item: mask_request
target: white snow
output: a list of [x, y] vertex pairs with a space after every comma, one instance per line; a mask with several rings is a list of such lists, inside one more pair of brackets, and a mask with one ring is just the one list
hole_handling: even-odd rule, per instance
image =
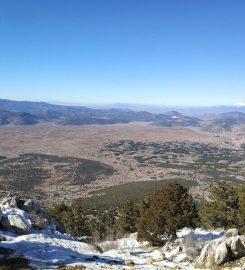
[[223, 236], [225, 232], [224, 230], [217, 230], [213, 231], [209, 230], [205, 230], [201, 228], [197, 228], [193, 230], [189, 228], [183, 228], [183, 229], [178, 231], [177, 233], [177, 237], [182, 237], [191, 236], [191, 238], [195, 239], [212, 240], [219, 238]]
[[[67, 234], [53, 233], [49, 230], [42, 232], [33, 231], [34, 233], [19, 236], [9, 232], [0, 231], [0, 234], [6, 236], [7, 240], [0, 242], [0, 246], [14, 250], [13, 256], [22, 256], [28, 259], [33, 269], [54, 269], [61, 265], [71, 265], [82, 264], [88, 269], [128, 269], [124, 264], [125, 260], [132, 260], [135, 265], [134, 269], [152, 270], [163, 269], [166, 267], [174, 267], [178, 266], [181, 269], [191, 270], [194, 269], [191, 263], [184, 261], [187, 255], [183, 252], [178, 254], [177, 250], [173, 250], [162, 255], [167, 258], [159, 261], [154, 261], [154, 258], [160, 258], [163, 252], [161, 248], [157, 249], [149, 246], [148, 242], [141, 242], [137, 241], [137, 234], [131, 234], [129, 237], [115, 241], [109, 241], [98, 244], [107, 251], [101, 254], [97, 251], [93, 245], [80, 242]], [[199, 229], [193, 230], [186, 228], [178, 232], [178, 237], [185, 237], [189, 235], [195, 239], [203, 238], [204, 239], [213, 239], [222, 236], [222, 232], [212, 232]], [[12, 208], [8, 206], [0, 206], [2, 210], [3, 216], [12, 215], [19, 215], [25, 223], [31, 225], [31, 222], [26, 213], [20, 209]], [[115, 247], [109, 251], [108, 247]]]

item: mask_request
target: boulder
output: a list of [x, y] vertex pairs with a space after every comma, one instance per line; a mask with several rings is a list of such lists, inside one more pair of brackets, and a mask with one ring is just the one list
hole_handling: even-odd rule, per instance
[[182, 246], [178, 245], [176, 246], [174, 246], [172, 250], [168, 253], [169, 254], [165, 256], [168, 258], [173, 258], [180, 254], [181, 253], [183, 249]]
[[5, 241], [7, 240], [5, 236], [1, 235], [0, 236], [0, 242]]
[[227, 230], [225, 234], [225, 237], [229, 238], [230, 237], [238, 236], [239, 234], [239, 232], [237, 228], [234, 228]]
[[18, 197], [12, 194], [8, 194], [7, 196], [1, 199], [0, 204], [3, 205], [9, 206], [15, 208], [19, 207], [18, 206], [18, 200], [20, 199], [16, 198]]
[[[1, 199], [0, 204], [3, 205], [6, 209], [6, 207], [17, 208], [22, 210], [26, 213], [32, 224], [34, 230], [43, 230], [58, 231], [63, 233], [65, 231], [62, 223], [55, 219], [47, 212], [41, 209], [41, 207], [36, 203], [30, 199], [24, 199], [18, 195], [8, 194], [8, 195]], [[9, 222], [5, 220], [6, 221], [3, 221], [5, 227], [9, 228]], [[0, 221], [1, 219], [1, 213], [0, 215]]]
[[165, 255], [161, 252], [159, 250], [155, 250], [152, 254], [151, 257], [153, 262], [159, 262], [164, 260], [165, 259]]
[[101, 247], [97, 245], [92, 245], [95, 251], [101, 253], [103, 253], [103, 251]]
[[245, 247], [240, 237], [232, 237], [231, 242], [229, 246], [231, 250], [231, 255], [232, 259], [238, 259], [245, 256]]
[[128, 259], [124, 261], [124, 265], [128, 267], [133, 267], [135, 264], [132, 260]]
[[217, 245], [215, 250], [214, 251], [214, 261], [216, 265], [220, 265], [226, 262], [229, 255], [229, 253], [227, 245], [225, 242], [222, 242]]
[[2, 226], [7, 230], [12, 231], [18, 234], [27, 234], [31, 233], [31, 225], [27, 224], [21, 217], [22, 216], [16, 215], [8, 215], [6, 219], [2, 221]]
[[201, 268], [209, 268], [215, 265], [221, 265], [228, 261], [235, 260], [241, 258], [245, 255], [245, 247], [241, 240], [241, 237], [237, 235], [238, 236], [228, 237], [223, 237], [219, 239], [214, 240], [205, 245], [201, 252], [201, 253], [195, 264], [196, 267]]

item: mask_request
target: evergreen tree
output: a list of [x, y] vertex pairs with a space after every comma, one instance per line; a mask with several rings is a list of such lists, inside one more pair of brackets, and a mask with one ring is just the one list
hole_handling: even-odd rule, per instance
[[135, 202], [131, 201], [127, 201], [125, 205], [122, 208], [120, 212], [120, 216], [117, 222], [117, 228], [120, 233], [132, 233], [137, 231], [137, 226], [139, 215], [139, 208], [137, 204]]
[[156, 245], [163, 243], [165, 238], [171, 237], [175, 240], [177, 230], [178, 230], [186, 226], [190, 227], [194, 227], [198, 216], [196, 207], [192, 197], [188, 192], [189, 191], [178, 183], [179, 182], [174, 181], [166, 187], [161, 190], [156, 191], [147, 196], [147, 198], [142, 202], [141, 207], [141, 215], [139, 220], [138, 229], [138, 236], [139, 240], [147, 240]]
[[237, 225], [238, 212], [239, 204], [239, 199], [238, 194], [234, 187], [228, 182], [224, 181], [221, 181], [211, 187], [210, 192], [209, 201], [205, 203], [201, 210], [201, 217], [204, 225], [206, 225], [209, 227], [222, 227], [226, 229], [231, 226]]
[[245, 233], [245, 185], [242, 185], [238, 187], [237, 190], [239, 198], [239, 202], [238, 215], [238, 226], [240, 230], [241, 233]]

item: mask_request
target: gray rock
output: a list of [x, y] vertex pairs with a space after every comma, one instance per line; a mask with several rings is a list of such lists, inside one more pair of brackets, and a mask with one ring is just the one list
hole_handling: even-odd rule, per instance
[[236, 259], [242, 258], [245, 254], [245, 247], [242, 242], [240, 236], [236, 236], [232, 237], [228, 237], [230, 238], [225, 237], [218, 239], [212, 241], [205, 245], [201, 252], [201, 253], [195, 264], [196, 267], [201, 268], [209, 268], [215, 265], [220, 265], [226, 262]]
[[245, 256], [245, 247], [243, 243], [242, 242], [240, 237], [233, 237], [231, 242], [230, 247], [232, 255], [232, 259], [238, 259], [244, 256]]
[[96, 252], [103, 253], [103, 251], [101, 247], [97, 245], [91, 245]]
[[133, 261], [128, 259], [129, 260], [125, 260], [124, 265], [128, 267], [133, 267], [135, 264]]
[[42, 210], [40, 208], [40, 206], [30, 199], [26, 199], [28, 200], [25, 200], [21, 208], [22, 209], [28, 212], [29, 211], [38, 211]]
[[22, 234], [27, 234], [31, 233], [31, 227], [30, 225], [25, 223], [19, 215], [8, 215], [7, 218], [2, 221], [2, 226], [7, 230], [15, 232], [13, 233]]
[[215, 250], [213, 251], [215, 251], [214, 256], [214, 262], [217, 266], [218, 265], [222, 264], [226, 262], [229, 255], [229, 252], [227, 246], [225, 242], [221, 242], [221, 243], [217, 245]]
[[7, 240], [5, 236], [1, 235], [0, 236], [0, 242], [5, 241]]
[[237, 228], [234, 228], [227, 230], [225, 234], [225, 237], [229, 238], [230, 237], [238, 236], [239, 234], [239, 232]]
[[11, 194], [9, 194], [6, 197], [2, 198], [1, 202], [0, 200], [0, 204], [5, 205], [7, 205], [11, 207], [17, 208], [18, 206], [18, 199], [15, 195]]
[[153, 262], [159, 262], [164, 260], [165, 259], [165, 255], [161, 252], [159, 250], [155, 250], [152, 254], [152, 256], [151, 257]]

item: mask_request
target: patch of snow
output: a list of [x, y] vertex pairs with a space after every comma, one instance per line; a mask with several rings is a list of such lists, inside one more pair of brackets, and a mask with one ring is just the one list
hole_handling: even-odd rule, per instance
[[189, 228], [183, 228], [177, 232], [177, 237], [185, 237], [189, 236], [193, 239], [194, 239], [213, 240], [224, 236], [225, 232], [224, 230], [206, 230], [199, 228], [195, 228], [197, 229], [193, 230]]
[[[13, 256], [22, 256], [28, 259], [33, 269], [54, 269], [61, 265], [76, 265], [83, 264], [88, 270], [110, 269], [116, 270], [119, 269], [128, 269], [124, 264], [125, 260], [133, 261], [135, 265], [134, 269], [151, 270], [179, 267], [179, 269], [192, 270], [194, 269], [190, 262], [185, 260], [187, 256], [184, 252], [180, 251], [175, 245], [173, 249], [163, 254], [162, 250], [150, 247], [148, 242], [141, 242], [137, 241], [137, 234], [132, 234], [128, 237], [114, 241], [108, 241], [98, 244], [102, 249], [108, 247], [114, 248], [102, 254], [99, 253], [93, 245], [81, 242], [67, 234], [62, 234], [54, 231], [50, 226], [46, 230], [40, 231], [32, 229], [32, 233], [20, 236], [16, 234], [5, 231], [0, 231], [0, 234], [6, 237], [7, 241], [0, 242], [0, 246], [14, 250]], [[211, 240], [224, 236], [224, 231], [207, 231], [200, 229], [192, 230], [187, 227], [177, 232], [177, 236], [181, 238], [190, 236], [194, 239], [200, 239]], [[31, 222], [27, 214], [22, 210], [17, 208], [13, 208], [7, 205], [0, 205], [3, 217], [6, 218], [11, 215], [19, 216], [23, 222], [31, 227]]]
[[116, 247], [116, 249], [122, 249], [120, 250], [128, 249], [132, 249], [142, 247], [149, 245], [149, 242], [141, 242], [137, 241], [137, 233], [133, 233], [135, 234], [131, 234], [128, 238], [124, 238], [113, 241], [106, 241], [98, 244], [102, 249], [105, 247], [111, 246], [112, 247]]

